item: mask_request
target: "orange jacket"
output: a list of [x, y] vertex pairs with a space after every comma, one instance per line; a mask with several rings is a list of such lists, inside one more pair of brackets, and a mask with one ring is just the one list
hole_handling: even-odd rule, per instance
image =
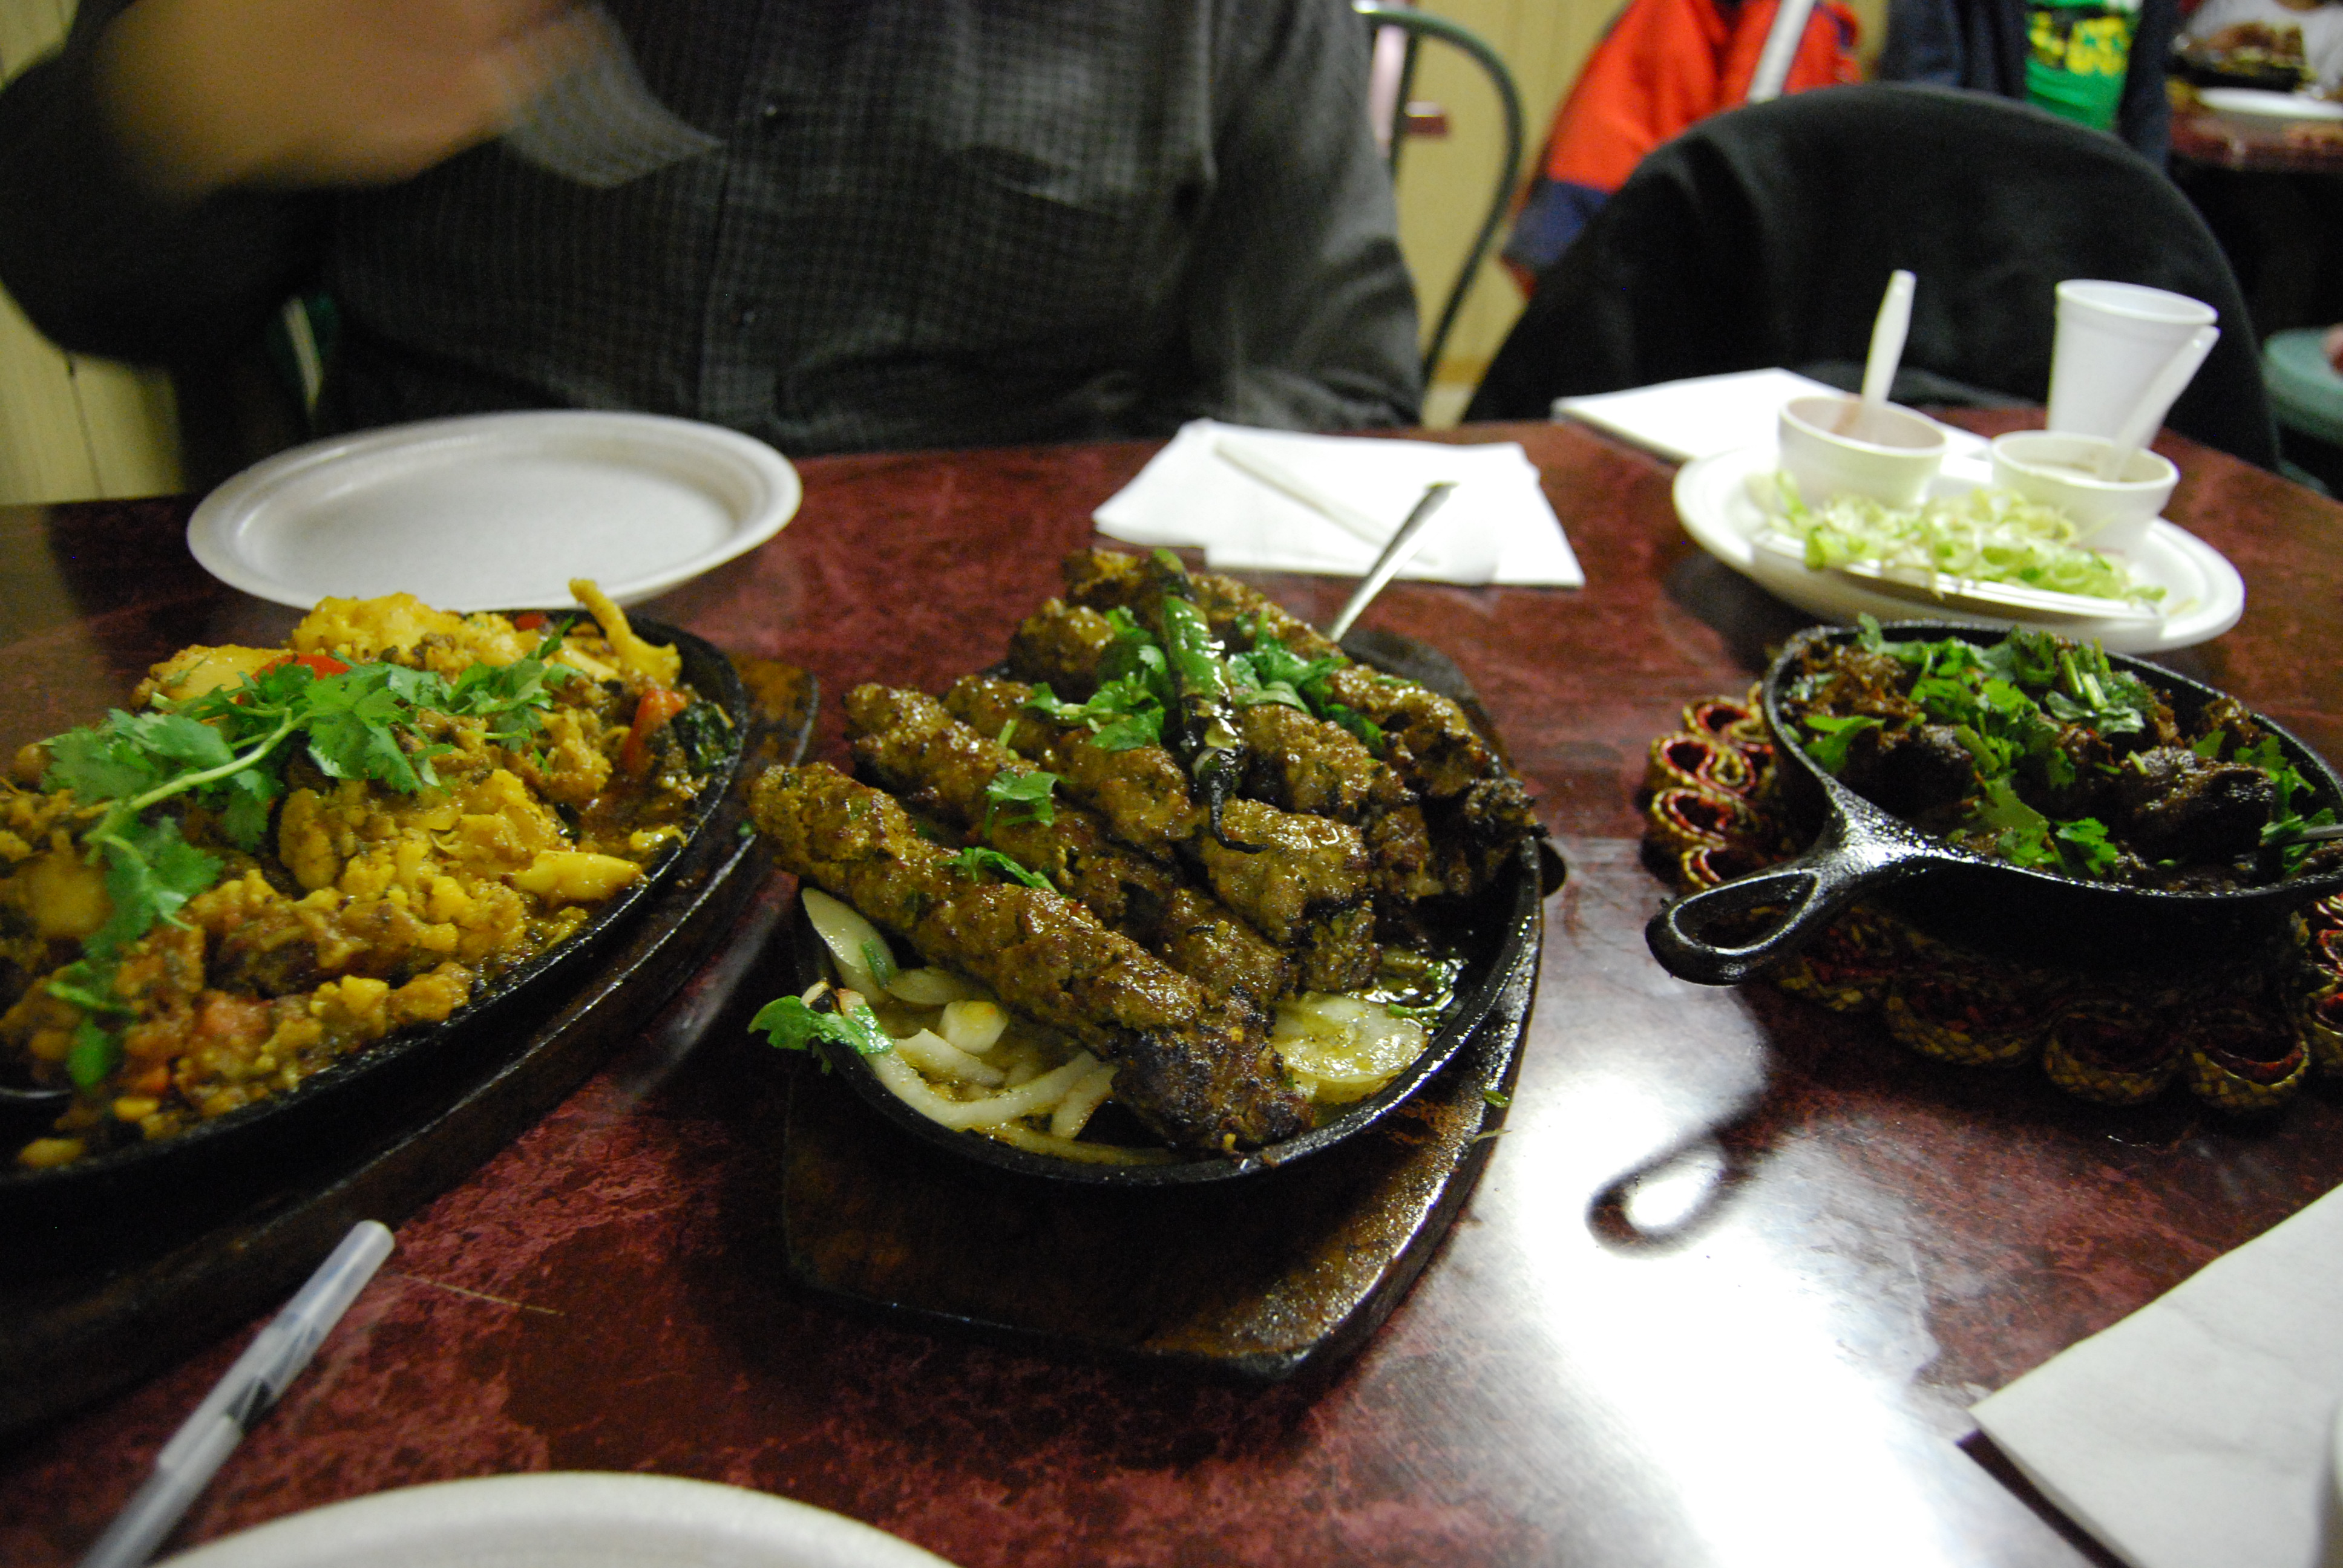
[[[1549, 216], [1547, 227], [1564, 226], [1569, 233], [1543, 235], [1552, 254], [1522, 254], [1525, 242], [1534, 243], [1528, 212], [1507, 249], [1508, 259], [1533, 268], [1551, 260], [1602, 197], [1617, 189], [1644, 155], [1704, 116], [1743, 103], [1777, 8], [1776, 0], [1743, 0], [1736, 7], [1711, 0], [1631, 0], [1590, 56], [1578, 80], [1557, 111], [1540, 164], [1541, 180], [1576, 189], [1554, 193], [1576, 217]], [[1817, 0], [1785, 83], [1785, 93], [1855, 81], [1861, 76], [1853, 55], [1859, 31], [1855, 17], [1837, 0]], [[1544, 193], [1534, 188], [1531, 206]]]

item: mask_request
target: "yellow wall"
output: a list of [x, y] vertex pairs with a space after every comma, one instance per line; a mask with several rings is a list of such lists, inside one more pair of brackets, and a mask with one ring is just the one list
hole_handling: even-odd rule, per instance
[[[1445, 106], [1452, 131], [1446, 138], [1412, 140], [1403, 153], [1398, 190], [1402, 244], [1416, 278], [1427, 336], [1486, 209], [1502, 149], [1502, 109], [1478, 66], [1444, 45], [1428, 44], [1423, 50], [1411, 96]], [[1488, 41], [1507, 62], [1523, 99], [1528, 144], [1521, 177], [1524, 183], [1556, 107], [1624, 0], [1421, 0], [1423, 8], [1468, 26]], [[1484, 264], [1444, 351], [1436, 380], [1464, 388], [1477, 383], [1523, 303], [1510, 276], [1493, 257]], [[1885, 0], [1846, 0], [1862, 27], [1861, 54], [1866, 64], [1875, 55], [1884, 25]]]
[[[174, 493], [183, 487], [171, 387], [163, 374], [62, 353], [47, 342], [0, 293], [0, 505]], [[61, 39], [71, 15], [72, 0], [0, 0], [0, 81], [29, 65]]]

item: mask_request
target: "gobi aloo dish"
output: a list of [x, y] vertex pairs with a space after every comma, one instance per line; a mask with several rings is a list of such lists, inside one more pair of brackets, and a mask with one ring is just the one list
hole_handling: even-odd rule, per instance
[[735, 748], [730, 719], [681, 681], [678, 651], [645, 643], [591, 583], [572, 584], [594, 619], [443, 614], [407, 596], [323, 601], [281, 648], [191, 647], [155, 668], [126, 709], [24, 750], [0, 792], [0, 1055], [14, 1083], [72, 1091], [54, 1126], [15, 1151], [18, 1167], [55, 1168], [141, 1140], [157, 1140], [287, 1091], [331, 1063], [406, 1028], [440, 1023], [519, 966], [568, 939], [682, 841], [709, 779]]
[[[1068, 592], [1023, 623], [1010, 648], [1009, 676], [970, 675], [942, 697], [869, 685], [848, 693], [845, 707], [858, 778], [822, 765], [772, 770], [756, 785], [751, 809], [783, 865], [809, 883], [808, 912], [831, 954], [835, 982], [771, 1004], [757, 1021], [779, 1045], [801, 1048], [820, 1038], [852, 1050], [891, 1091], [934, 1121], [1071, 1161], [1107, 1161], [1237, 1155], [1302, 1134], [1325, 1111], [1371, 1095], [1416, 1059], [1452, 1001], [1473, 909], [1540, 829], [1525, 790], [1454, 701], [1354, 663], [1308, 626], [1230, 578], [1188, 574], [1174, 557], [1090, 552], [1066, 563]], [[1092, 1114], [1111, 1104], [1130, 1120], [1131, 1142], [1083, 1136]]]

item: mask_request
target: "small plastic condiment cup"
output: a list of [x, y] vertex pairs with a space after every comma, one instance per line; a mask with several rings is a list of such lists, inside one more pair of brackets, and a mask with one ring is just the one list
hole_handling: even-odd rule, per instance
[[2106, 437], [2050, 431], [2023, 431], [2000, 436], [1990, 444], [1995, 484], [2033, 500], [2062, 508], [2076, 522], [2079, 542], [2095, 550], [2128, 554], [2138, 549], [2173, 492], [2178, 477], [2176, 467], [2158, 454], [2144, 448], [2134, 453], [2115, 480], [2097, 478], [2097, 466], [2110, 445]]
[[1946, 452], [1946, 431], [1926, 417], [1892, 405], [1867, 407], [1854, 397], [1817, 395], [1789, 399], [1782, 407], [1777, 420], [1781, 467], [1796, 485], [1801, 500], [1815, 506], [1845, 494], [1867, 497], [1893, 506], [1913, 506], [1925, 495]]

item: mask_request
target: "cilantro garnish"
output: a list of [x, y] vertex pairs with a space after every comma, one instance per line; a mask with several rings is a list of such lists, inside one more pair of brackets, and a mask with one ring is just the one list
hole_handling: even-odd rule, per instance
[[983, 827], [989, 832], [997, 812], [1005, 807], [1016, 814], [1006, 819], [1011, 825], [1033, 821], [1048, 827], [1054, 821], [1053, 792], [1059, 776], [1042, 769], [1021, 773], [1004, 770], [994, 775], [984, 789], [987, 803]]
[[430, 759], [450, 748], [423, 741], [416, 727], [423, 710], [485, 719], [490, 739], [514, 740], [536, 731], [553, 687], [573, 672], [544, 661], [560, 642], [558, 629], [531, 656], [501, 667], [474, 665], [451, 683], [436, 674], [378, 662], [319, 675], [316, 662], [292, 658], [229, 686], [140, 715], [115, 709], [101, 722], [60, 734], [45, 743], [50, 760], [43, 789], [70, 790], [81, 805], [105, 809], [82, 837], [92, 859], [104, 861], [112, 914], [84, 943], [82, 956], [52, 977], [49, 992], [85, 1010], [66, 1061], [69, 1074], [85, 1090], [101, 1083], [119, 1058], [119, 1040], [98, 1019], [127, 1015], [113, 987], [122, 952], [217, 880], [221, 860], [185, 841], [176, 818], [148, 813], [182, 796], [216, 812], [222, 833], [241, 849], [256, 850], [266, 837], [272, 804], [285, 793], [284, 756], [296, 737], [314, 764], [329, 778], [373, 779], [406, 794], [438, 783]]
[[[823, 990], [813, 1004], [797, 997], [781, 997], [767, 1003], [751, 1020], [749, 1028], [752, 1033], [761, 1032], [776, 1049], [810, 1051], [816, 1040], [827, 1040], [848, 1046], [862, 1056], [880, 1055], [893, 1049], [893, 1043], [865, 1000], [858, 993]], [[840, 1008], [838, 998], [850, 999]]]
[[1864, 732], [1879, 729], [1881, 722], [1878, 719], [1867, 717], [1846, 717], [1809, 713], [1802, 720], [1818, 738], [1805, 748], [1818, 766], [1835, 775], [1843, 769], [1854, 741]]
[[970, 847], [961, 850], [948, 862], [970, 878], [979, 879], [988, 869], [1006, 880], [1013, 880], [1041, 890], [1054, 890], [1048, 880], [1002, 852], [984, 847]]
[[1165, 706], [1156, 689], [1144, 678], [1132, 676], [1104, 682], [1087, 703], [1071, 704], [1057, 699], [1046, 684], [1036, 687], [1025, 705], [1061, 723], [1085, 725], [1091, 730], [1091, 743], [1111, 752], [1161, 744]]

